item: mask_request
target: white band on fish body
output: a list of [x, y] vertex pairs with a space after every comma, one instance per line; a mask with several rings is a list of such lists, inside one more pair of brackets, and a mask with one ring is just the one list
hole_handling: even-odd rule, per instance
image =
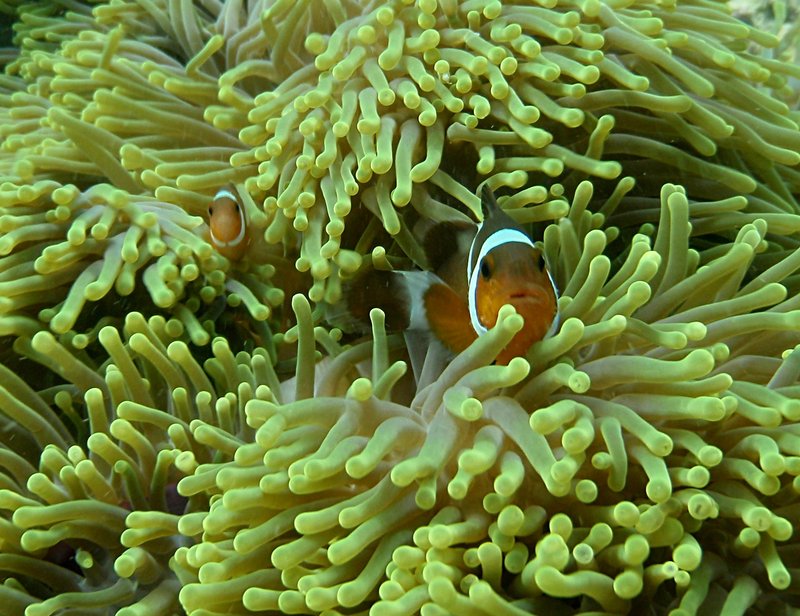
[[[243, 241], [246, 231], [246, 225], [242, 208], [239, 205], [238, 210], [240, 221], [240, 229], [238, 235], [232, 240], [226, 242], [221, 240], [214, 235], [212, 227], [209, 229], [212, 240], [218, 245], [222, 247], [233, 247], [237, 246]], [[218, 191], [215, 196], [214, 201], [226, 197], [238, 205], [238, 198], [229, 190], [226, 187]]]
[[[489, 330], [481, 323], [477, 311], [477, 286], [480, 273], [480, 264], [489, 252], [502, 245], [509, 243], [520, 243], [528, 245], [535, 250], [535, 245], [529, 237], [521, 231], [514, 229], [500, 229], [487, 238], [480, 250], [474, 269], [470, 267], [471, 259], [468, 265], [468, 300], [471, 323], [475, 332], [480, 336]], [[472, 256], [472, 246], [469, 254]]]
[[446, 285], [435, 273], [424, 271], [396, 271], [395, 273], [403, 282], [404, 287], [408, 297], [408, 318], [410, 330], [429, 330], [430, 326], [425, 311], [425, 294], [432, 285], [437, 284]]

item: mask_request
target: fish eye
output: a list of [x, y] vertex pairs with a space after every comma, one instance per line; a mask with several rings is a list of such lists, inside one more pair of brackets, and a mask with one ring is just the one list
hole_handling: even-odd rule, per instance
[[536, 262], [536, 264], [538, 268], [543, 270], [545, 267], [545, 263], [544, 258], [542, 253], [539, 253]]
[[491, 278], [491, 267], [489, 263], [488, 264], [488, 259], [484, 259], [481, 264], [480, 270], [481, 276], [485, 279]]
[[238, 203], [234, 203], [237, 214], [240, 213], [240, 207]]
[[213, 204], [209, 206], [208, 211], [209, 215], [212, 216], [214, 215], [214, 208]]

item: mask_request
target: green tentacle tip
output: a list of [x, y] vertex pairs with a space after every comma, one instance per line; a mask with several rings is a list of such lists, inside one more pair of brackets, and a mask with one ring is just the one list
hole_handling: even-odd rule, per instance
[[483, 413], [481, 402], [472, 396], [472, 392], [469, 388], [461, 386], [448, 388], [443, 397], [446, 408], [455, 416], [468, 421], [474, 421], [479, 420]]
[[360, 378], [355, 380], [348, 390], [346, 395], [349, 398], [363, 402], [369, 399], [373, 393], [373, 384], [368, 378]]

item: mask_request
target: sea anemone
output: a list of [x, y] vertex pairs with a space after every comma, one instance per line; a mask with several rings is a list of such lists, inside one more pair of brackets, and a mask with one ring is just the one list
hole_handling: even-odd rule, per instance
[[[329, 613], [356, 608], [381, 613], [588, 612], [641, 613], [647, 604], [692, 615], [726, 613], [727, 606], [765, 610], [797, 603], [791, 580], [798, 563], [792, 529], [798, 522], [799, 450], [794, 434], [800, 414], [800, 311], [779, 280], [798, 265], [793, 254], [742, 288], [740, 283], [767, 231], [762, 221], [746, 226], [701, 266], [688, 249], [690, 206], [681, 188], [667, 186], [662, 196], [662, 220], [655, 238], [637, 235], [618, 274], [610, 274], [604, 231], [564, 222], [544, 244], [581, 291], [562, 297], [564, 322], [557, 336], [536, 344], [528, 356], [497, 367], [491, 362], [523, 324], [508, 306], [501, 311], [497, 326], [450, 362], [431, 346], [419, 377], [409, 374], [402, 337], [385, 333], [381, 311], [372, 311], [373, 340], [344, 348], [313, 323], [310, 305], [301, 294], [292, 298], [298, 324], [283, 343], [297, 339], [294, 378], [281, 381], [271, 357], [262, 350], [234, 355], [223, 338], [212, 343], [213, 355], [202, 369], [184, 343], [165, 338], [163, 318], [129, 315], [123, 334], [107, 325], [98, 336], [110, 358], [100, 375], [75, 357], [48, 332], [39, 332], [19, 353], [56, 370], [68, 384], [38, 394], [9, 372], [0, 407], [7, 418], [1, 507], [13, 514], [4, 526], [4, 570], [16, 577], [4, 592], [32, 616], [62, 609], [118, 609], [118, 614], [171, 613], [178, 599], [188, 615], [258, 612]], [[52, 562], [54, 545], [73, 550], [75, 573]], [[592, 218], [578, 198], [572, 204], [575, 224]], [[83, 416], [90, 421], [76, 439], [72, 433]], [[315, 363], [315, 345], [327, 356]]]

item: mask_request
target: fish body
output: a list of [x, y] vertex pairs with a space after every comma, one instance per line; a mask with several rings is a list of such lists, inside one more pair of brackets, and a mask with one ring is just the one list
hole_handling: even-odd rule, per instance
[[[359, 305], [382, 308], [387, 316], [387, 327], [398, 331], [428, 329], [449, 349], [456, 353], [463, 351], [477, 338], [495, 325], [500, 307], [510, 303], [524, 319], [524, 326], [497, 358], [498, 363], [508, 363], [513, 357], [523, 355], [532, 344], [548, 335], [557, 325], [557, 290], [540, 251], [524, 230], [499, 208], [490, 189], [484, 188], [481, 197], [485, 220], [468, 230], [443, 224], [433, 229], [425, 239], [425, 250], [433, 271], [391, 272], [371, 271], [350, 290], [355, 292], [348, 302], [351, 311], [357, 313]], [[363, 321], [365, 316], [363, 307], [358, 318]]]
[[209, 232], [211, 243], [218, 252], [230, 260], [240, 260], [248, 248], [249, 240], [244, 212], [240, 199], [234, 187], [229, 185], [220, 189], [216, 194], [212, 203], [209, 207]]

